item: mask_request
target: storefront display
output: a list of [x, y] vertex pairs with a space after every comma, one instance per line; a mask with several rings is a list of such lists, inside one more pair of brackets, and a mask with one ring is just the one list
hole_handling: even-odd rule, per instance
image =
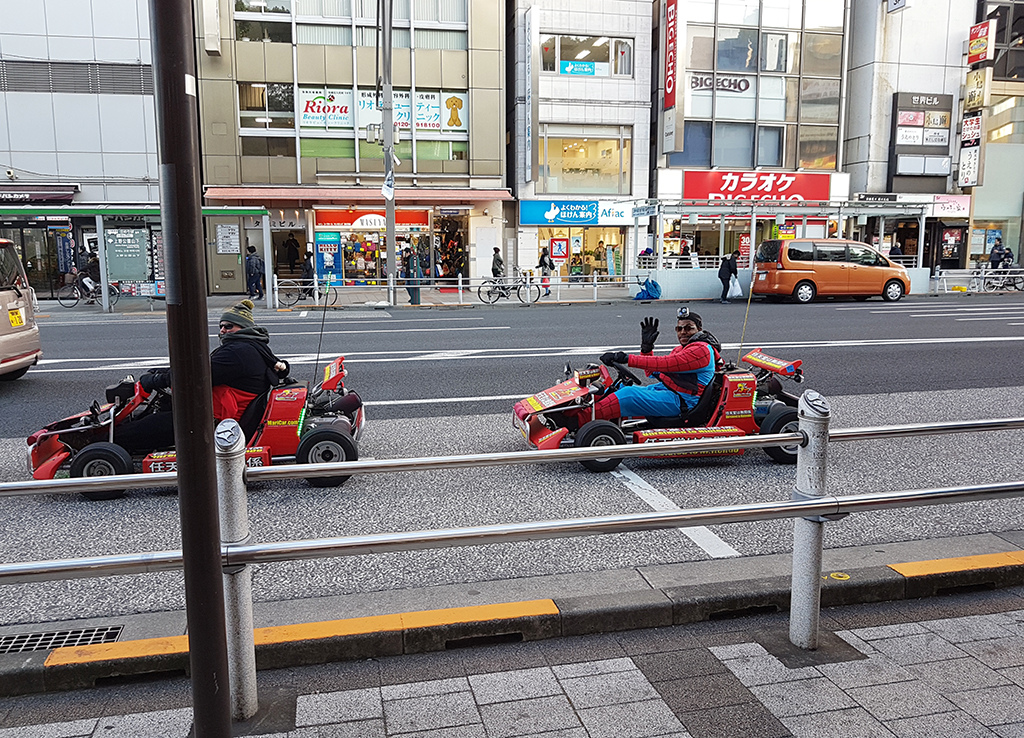
[[[629, 232], [633, 223], [630, 205], [609, 201], [563, 200], [520, 201], [519, 221], [521, 226], [537, 226], [536, 259], [529, 267], [534, 267], [539, 260], [541, 248], [548, 248], [558, 267], [558, 274], [582, 277], [595, 273], [613, 275], [622, 273], [625, 246], [629, 240]], [[556, 250], [565, 256], [555, 257]]]
[[[349, 210], [315, 210], [316, 265], [318, 278], [322, 279], [328, 274], [348, 285], [376, 284], [388, 277], [388, 250], [386, 240], [386, 217], [383, 211]], [[396, 241], [399, 251], [407, 246], [416, 248], [421, 260], [421, 267], [426, 274], [430, 264], [431, 222], [430, 212], [422, 210], [397, 210], [396, 215]]]

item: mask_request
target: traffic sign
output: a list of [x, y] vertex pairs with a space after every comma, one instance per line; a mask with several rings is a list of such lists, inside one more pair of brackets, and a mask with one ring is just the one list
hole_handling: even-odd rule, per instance
[[634, 206], [632, 209], [632, 216], [634, 219], [639, 218], [645, 218], [653, 216], [656, 214], [657, 206], [653, 205], [644, 205], [642, 206]]

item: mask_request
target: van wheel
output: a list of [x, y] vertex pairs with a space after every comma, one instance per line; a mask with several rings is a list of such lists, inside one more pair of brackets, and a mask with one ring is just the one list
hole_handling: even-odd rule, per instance
[[[91, 477], [129, 474], [134, 471], [134, 464], [131, 455], [121, 446], [106, 442], [97, 442], [88, 445], [79, 451], [73, 459], [70, 468], [70, 477]], [[95, 501], [115, 499], [124, 496], [124, 489], [120, 490], [109, 490], [81, 493], [85, 498]]]
[[800, 303], [809, 303], [816, 297], [816, 287], [812, 282], [806, 281], [801, 281], [795, 288], [793, 294], [794, 299]]
[[25, 375], [28, 371], [30, 367], [26, 366], [19, 369], [0, 375], [0, 381], [13, 381]]
[[892, 280], [885, 284], [883, 292], [883, 298], [887, 301], [899, 301], [903, 296], [905, 291], [902, 283], [897, 280]]
[[[616, 424], [606, 420], [595, 420], [587, 423], [580, 428], [574, 440], [574, 446], [578, 448], [623, 445], [626, 440], [621, 430]], [[594, 472], [604, 472], [611, 471], [618, 467], [623, 458], [598, 458], [579, 462], [587, 469]]]

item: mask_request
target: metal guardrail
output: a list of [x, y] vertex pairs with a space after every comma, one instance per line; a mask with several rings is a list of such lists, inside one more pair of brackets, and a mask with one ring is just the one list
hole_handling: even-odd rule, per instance
[[992, 269], [987, 267], [981, 268], [940, 270], [934, 278], [937, 291], [940, 287], [944, 293], [955, 292], [992, 292], [1024, 289], [1024, 267], [1015, 266], [1007, 269]]

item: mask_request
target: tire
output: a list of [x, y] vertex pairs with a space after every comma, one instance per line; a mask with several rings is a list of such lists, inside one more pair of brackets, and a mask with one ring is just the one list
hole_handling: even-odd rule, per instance
[[121, 294], [118, 287], [112, 285], [108, 285], [108, 299], [110, 306], [114, 306], [118, 301]]
[[802, 281], [795, 286], [793, 294], [794, 299], [798, 302], [804, 304], [812, 302], [816, 296], [816, 287], [811, 281]]
[[60, 305], [66, 308], [71, 308], [77, 305], [80, 300], [80, 294], [76, 285], [66, 285], [58, 289], [57, 294], [57, 299]]
[[[774, 434], [794, 432], [798, 429], [798, 414], [796, 409], [785, 405], [777, 405], [770, 410], [760, 426], [760, 434]], [[768, 447], [764, 449], [767, 455], [776, 462], [782, 464], [795, 464], [797, 460], [797, 445], [781, 447]]]
[[994, 292], [998, 290], [1001, 286], [996, 278], [990, 278], [986, 279], [983, 279], [983, 288], [985, 292]]
[[539, 285], [535, 283], [532, 283], [528, 285], [524, 284], [519, 286], [517, 289], [517, 298], [524, 304], [530, 304], [539, 301], [541, 293], [541, 289]]
[[[577, 433], [573, 443], [576, 448], [587, 448], [597, 446], [606, 446], [621, 445], [625, 444], [625, 438], [620, 428], [615, 424], [606, 420], [594, 420], [583, 425]], [[607, 458], [587, 460], [579, 462], [589, 471], [598, 472], [604, 472], [611, 471], [618, 467], [622, 460], [621, 458]]]
[[324, 306], [335, 306], [338, 300], [338, 292], [337, 288], [331, 287], [324, 290], [321, 301]]
[[0, 375], [0, 381], [12, 381], [20, 378], [27, 373], [31, 365], [27, 365], [19, 369]]
[[883, 298], [885, 301], [894, 302], [899, 300], [904, 296], [905, 290], [904, 285], [897, 280], [890, 280], [883, 289]]
[[[70, 476], [74, 478], [130, 474], [134, 472], [134, 463], [130, 454], [122, 447], [116, 444], [105, 442], [96, 442], [85, 447], [74, 456], [70, 468]], [[116, 490], [89, 492], [81, 493], [85, 498], [95, 501], [115, 499], [124, 496], [124, 490]]]
[[290, 307], [296, 304], [302, 296], [302, 289], [296, 281], [292, 280], [282, 280], [278, 285], [278, 298], [280, 303], [285, 306]]
[[[358, 452], [355, 442], [350, 435], [325, 425], [306, 432], [300, 441], [296, 454], [296, 461], [300, 464], [341, 462], [342, 461], [354, 461], [358, 459]], [[318, 488], [342, 486], [350, 475], [343, 476], [307, 478], [307, 482], [312, 486]]]
[[1024, 277], [1016, 277], [1010, 278], [1011, 286], [1015, 289], [1019, 291], [1024, 290]]
[[493, 280], [487, 280], [482, 283], [478, 289], [478, 296], [481, 301], [486, 304], [494, 304], [501, 296], [502, 292], [499, 284]]

